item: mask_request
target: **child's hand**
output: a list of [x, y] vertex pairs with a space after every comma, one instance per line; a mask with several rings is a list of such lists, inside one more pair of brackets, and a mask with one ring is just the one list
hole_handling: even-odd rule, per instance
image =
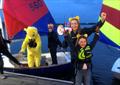
[[83, 70], [87, 70], [87, 65], [84, 63], [82, 68]]
[[21, 52], [21, 50], [18, 54], [18, 55], [23, 56], [24, 52]]
[[67, 31], [64, 31], [64, 36], [68, 36], [69, 34], [69, 30], [65, 30]]
[[76, 35], [77, 39], [80, 37], [80, 34], [78, 34]]
[[104, 22], [107, 16], [108, 15], [104, 12], [102, 12], [101, 15], [101, 21]]

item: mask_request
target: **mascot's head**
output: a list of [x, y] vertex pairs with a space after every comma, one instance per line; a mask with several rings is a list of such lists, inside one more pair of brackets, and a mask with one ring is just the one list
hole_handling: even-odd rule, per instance
[[30, 39], [34, 39], [38, 36], [38, 32], [36, 27], [30, 26], [26, 27], [28, 28], [24, 28], [25, 32], [27, 33], [27, 37]]
[[26, 37], [28, 37], [29, 41], [28, 45], [30, 45], [28, 46], [33, 48], [37, 46], [37, 44], [35, 40], [38, 36], [38, 33], [37, 28], [30, 26], [24, 29], [25, 30], [27, 34]]

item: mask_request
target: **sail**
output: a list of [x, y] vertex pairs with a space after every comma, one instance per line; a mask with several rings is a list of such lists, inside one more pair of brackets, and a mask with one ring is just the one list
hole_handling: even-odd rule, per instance
[[50, 20], [53, 23], [55, 23], [54, 20], [51, 15], [45, 3], [44, 4], [44, 0], [4, 0], [3, 5], [3, 10], [5, 25], [7, 30], [8, 38], [12, 39], [14, 38], [16, 38], [14, 39], [19, 38], [19, 39], [24, 37], [25, 35], [24, 31], [23, 30], [25, 27], [30, 26], [35, 26], [38, 30], [40, 34], [46, 34], [48, 30], [47, 29], [47, 25], [49, 22]]
[[105, 24], [102, 26], [101, 31], [101, 35], [100, 40], [110, 45], [115, 47], [120, 48], [120, 0], [103, 0], [102, 11], [102, 12], [106, 12], [107, 14], [107, 18]]

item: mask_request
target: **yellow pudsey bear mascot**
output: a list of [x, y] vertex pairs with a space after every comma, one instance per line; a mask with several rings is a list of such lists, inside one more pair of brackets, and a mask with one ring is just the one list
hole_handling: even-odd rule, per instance
[[22, 45], [20, 52], [20, 53], [24, 53], [27, 48], [27, 53], [28, 67], [39, 67], [40, 66], [41, 56], [41, 39], [38, 33], [37, 28], [30, 26], [24, 29], [26, 32], [27, 33]]

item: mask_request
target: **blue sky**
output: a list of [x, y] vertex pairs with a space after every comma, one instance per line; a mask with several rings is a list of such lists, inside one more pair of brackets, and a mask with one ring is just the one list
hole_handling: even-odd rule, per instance
[[96, 22], [98, 18], [98, 16], [100, 12], [102, 4], [102, 0], [58, 0], [60, 1], [56, 0], [44, 0], [49, 10], [56, 22], [61, 23], [62, 23], [68, 20], [69, 17], [73, 17], [78, 15], [79, 17], [80, 15], [81, 21], [81, 22], [85, 23], [84, 22], [88, 23], [91, 22]]

